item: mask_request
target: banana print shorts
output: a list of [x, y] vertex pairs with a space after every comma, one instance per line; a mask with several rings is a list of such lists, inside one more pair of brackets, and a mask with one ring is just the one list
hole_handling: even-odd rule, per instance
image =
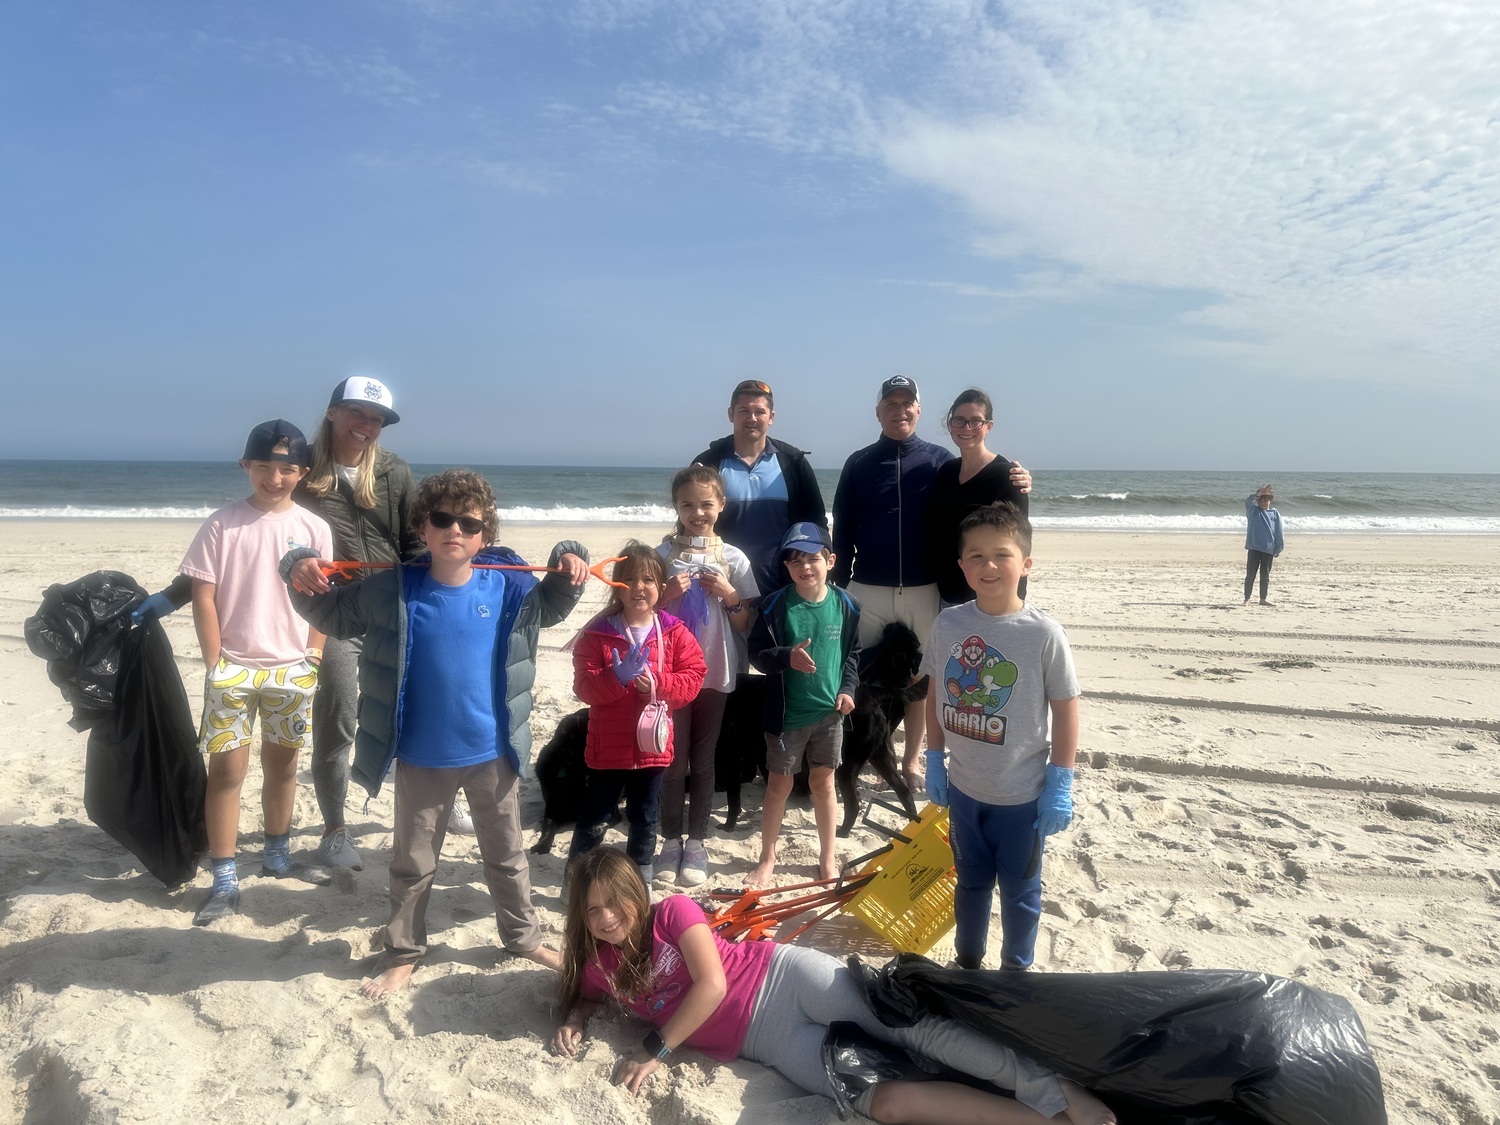
[[204, 706], [199, 743], [200, 751], [211, 754], [233, 750], [251, 741], [256, 715], [260, 715], [263, 740], [299, 750], [309, 742], [312, 703], [317, 681], [317, 672], [306, 660], [284, 667], [272, 669], [250, 669], [222, 658], [206, 677]]

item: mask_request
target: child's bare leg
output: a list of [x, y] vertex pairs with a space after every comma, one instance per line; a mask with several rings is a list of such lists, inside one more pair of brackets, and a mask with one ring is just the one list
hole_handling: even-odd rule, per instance
[[295, 748], [272, 742], [264, 742], [260, 751], [263, 773], [262, 804], [265, 831], [267, 835], [284, 835], [289, 833], [295, 800], [296, 774], [299, 751]]
[[826, 879], [837, 877], [838, 872], [835, 847], [835, 825], [837, 818], [837, 802], [834, 785], [834, 772], [833, 768], [816, 766], [809, 769], [809, 785], [812, 794], [816, 826], [819, 839], [819, 878]]
[[881, 1082], [874, 1091], [870, 1112], [874, 1120], [891, 1125], [1043, 1125], [1049, 1119], [1011, 1098], [951, 1082], [893, 1082]]
[[361, 994], [372, 999], [379, 998], [400, 990], [407, 985], [416, 965], [408, 961], [392, 965], [363, 983], [360, 989]]
[[209, 755], [207, 786], [205, 797], [205, 814], [210, 856], [219, 859], [231, 858], [236, 854], [242, 784], [247, 770], [249, 757], [249, 744], [245, 743], [231, 750]]
[[1102, 1102], [1084, 1088], [1071, 1081], [1059, 1079], [1067, 1104], [1066, 1116], [1071, 1125], [1111, 1125], [1118, 1120], [1113, 1112]]
[[768, 885], [774, 872], [776, 853], [776, 844], [783, 821], [786, 800], [792, 789], [793, 779], [790, 774], [771, 773], [768, 778], [761, 819], [761, 850], [759, 863], [747, 879], [747, 885], [751, 888]]

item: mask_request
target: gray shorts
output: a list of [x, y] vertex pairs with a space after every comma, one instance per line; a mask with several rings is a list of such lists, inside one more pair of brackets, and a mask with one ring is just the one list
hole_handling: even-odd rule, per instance
[[785, 731], [779, 735], [766, 733], [767, 772], [790, 776], [798, 772], [805, 756], [809, 766], [836, 769], [839, 765], [843, 734], [844, 715], [835, 710], [812, 723]]

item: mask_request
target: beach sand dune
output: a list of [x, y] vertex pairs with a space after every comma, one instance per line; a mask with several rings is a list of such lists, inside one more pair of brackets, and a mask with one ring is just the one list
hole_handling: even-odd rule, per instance
[[[1085, 693], [1076, 824], [1049, 847], [1038, 969], [1070, 972], [1233, 967], [1281, 974], [1351, 998], [1383, 1070], [1392, 1121], [1473, 1125], [1500, 1124], [1500, 589], [1489, 538], [1300, 536], [1276, 567], [1270, 608], [1240, 607], [1240, 541], [1232, 536], [1039, 534], [1031, 600], [1069, 628]], [[357, 995], [385, 919], [391, 793], [350, 805], [350, 828], [368, 864], [324, 889], [245, 879], [242, 915], [205, 931], [189, 924], [209, 879], [169, 893], [84, 816], [83, 738], [66, 727], [69, 712], [20, 636], [46, 585], [105, 567], [128, 571], [152, 589], [167, 582], [196, 526], [186, 521], [7, 521], [0, 559], [0, 981], [0, 1054], [12, 1062], [0, 1087], [0, 1122], [373, 1121], [620, 1123], [835, 1122], [833, 1106], [746, 1062], [723, 1067], [689, 1051], [636, 1100], [607, 1084], [618, 1053], [638, 1045], [641, 1026], [617, 1015], [595, 1018], [591, 1043], [577, 1062], [548, 1055], [553, 977], [500, 952], [471, 837], [450, 838], [428, 914], [434, 950], [406, 992], [373, 1003]], [[575, 704], [565, 642], [589, 610], [544, 634], [534, 727], [539, 743]], [[536, 559], [559, 537], [580, 537], [598, 557], [660, 528], [527, 526], [506, 528], [505, 541]], [[736, 885], [753, 864], [758, 834], [743, 828], [712, 843], [712, 884]], [[552, 942], [559, 940], [563, 834], [553, 856], [532, 857], [536, 899]], [[838, 917], [803, 940], [882, 961], [883, 945], [856, 920]], [[785, 879], [809, 876], [816, 859], [809, 807], [792, 805]], [[167, 624], [195, 709], [203, 677], [187, 612]], [[254, 769], [242, 816], [242, 867], [253, 871], [261, 839]], [[300, 787], [293, 850], [311, 850], [320, 821], [309, 783]], [[864, 827], [841, 846], [849, 857], [876, 847], [879, 837]], [[760, 786], [750, 785], [746, 808], [759, 809]]]

